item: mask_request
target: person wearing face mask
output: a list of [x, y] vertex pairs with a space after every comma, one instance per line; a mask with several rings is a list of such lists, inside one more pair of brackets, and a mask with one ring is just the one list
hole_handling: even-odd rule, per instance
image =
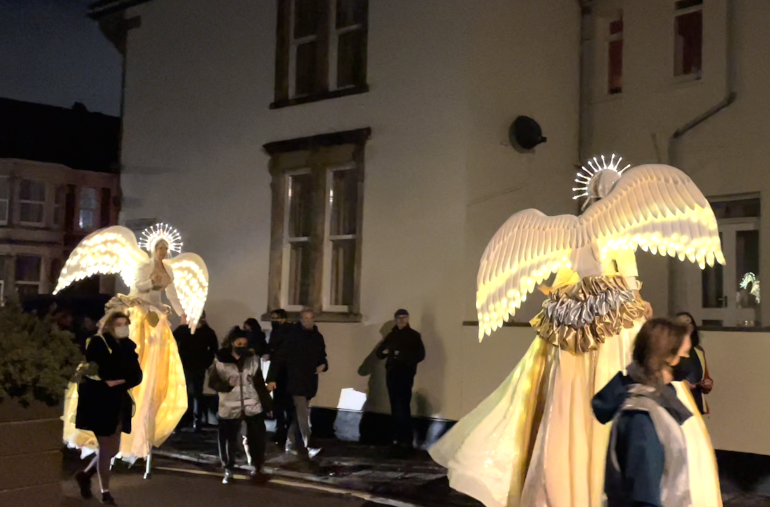
[[713, 381], [710, 377], [705, 352], [701, 344], [698, 328], [692, 316], [685, 311], [676, 315], [677, 322], [687, 327], [692, 344], [692, 349], [689, 357], [683, 358], [674, 370], [674, 377], [676, 381], [686, 381], [700, 413], [705, 415], [710, 413], [705, 397], [710, 393], [713, 387]]
[[188, 394], [188, 413], [187, 420], [193, 419], [193, 429], [197, 433], [202, 430], [204, 416], [206, 411], [206, 401], [204, 397], [204, 387], [206, 372], [212, 364], [219, 346], [219, 342], [215, 331], [208, 326], [205, 310], [201, 316], [194, 335], [188, 325], [181, 325], [173, 332], [175, 337], [184, 371]]
[[265, 482], [268, 478], [262, 471], [265, 455], [265, 416], [272, 411], [272, 399], [266, 386], [259, 358], [249, 346], [248, 333], [238, 328], [231, 330], [228, 340], [230, 345], [219, 350], [210, 371], [209, 387], [219, 393], [219, 456], [226, 473], [222, 484], [230, 484], [234, 479], [235, 451], [242, 422], [245, 422], [248, 445], [245, 450], [253, 467], [252, 478], [258, 482]]
[[[667, 507], [714, 506], [721, 505], [714, 452], [707, 440], [698, 439], [692, 429], [700, 416], [694, 413], [692, 400], [681, 396], [674, 384], [674, 370], [681, 360], [690, 354], [691, 346], [690, 336], [686, 327], [667, 319], [657, 318], [645, 323], [637, 335], [633, 350], [633, 362], [627, 367], [627, 376], [621, 372], [593, 398], [592, 407], [597, 420], [603, 424], [612, 423], [605, 470], [605, 493], [607, 497], [607, 507]], [[713, 459], [688, 460], [688, 454], [705, 458], [710, 455]], [[687, 447], [699, 447], [691, 451]]]
[[[273, 411], [276, 423], [276, 429], [273, 440], [279, 447], [285, 447], [289, 428], [291, 423], [290, 416], [293, 404], [292, 398], [287, 389], [287, 380], [286, 369], [282, 371], [276, 371], [275, 386], [273, 393], [274, 406]], [[271, 312], [271, 331], [269, 336], [268, 349], [270, 357], [276, 357], [282, 352], [285, 341], [291, 330], [291, 324], [289, 324], [287, 312], [281, 308]], [[271, 366], [271, 370], [275, 371], [276, 367]], [[274, 360], [272, 364], [278, 364]]]
[[130, 321], [127, 315], [121, 312], [113, 312], [106, 317], [99, 334], [88, 339], [85, 345], [85, 358], [87, 365], [81, 382], [78, 387], [78, 402], [75, 423], [76, 429], [93, 432], [98, 443], [98, 451], [87, 467], [76, 476], [83, 498], [91, 498], [91, 478], [98, 472], [102, 495], [102, 503], [114, 506], [115, 502], [109, 491], [111, 461], [119, 451], [121, 433], [130, 434], [132, 429], [132, 417], [134, 402], [128, 391], [141, 383], [143, 376], [134, 342], [128, 338]]

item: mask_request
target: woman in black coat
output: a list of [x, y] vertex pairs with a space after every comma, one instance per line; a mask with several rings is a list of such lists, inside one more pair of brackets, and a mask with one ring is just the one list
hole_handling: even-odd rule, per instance
[[102, 503], [115, 505], [114, 500], [109, 492], [110, 466], [112, 460], [119, 450], [121, 433], [130, 433], [134, 405], [129, 390], [141, 383], [143, 376], [136, 351], [136, 344], [128, 338], [130, 320], [125, 313], [115, 312], [108, 315], [99, 334], [88, 339], [84, 348], [88, 367], [82, 382], [78, 385], [78, 404], [75, 424], [78, 429], [93, 432], [98, 442], [98, 452], [88, 466], [75, 476], [81, 490], [81, 495], [85, 498], [91, 497], [91, 477], [98, 472], [102, 495]]

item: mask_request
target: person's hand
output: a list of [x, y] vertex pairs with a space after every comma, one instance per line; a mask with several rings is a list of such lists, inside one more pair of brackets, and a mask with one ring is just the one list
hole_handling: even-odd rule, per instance
[[316, 370], [316, 374], [320, 374], [324, 372], [326, 368], [326, 366], [324, 365], [319, 365]]
[[275, 382], [271, 382], [267, 384], [267, 388], [269, 392], [273, 392], [276, 388], [277, 386]]
[[180, 320], [180, 325], [187, 325], [188, 323], [187, 317], [186, 313], [182, 313], [181, 317], [180, 315], [181, 322]]
[[263, 354], [261, 357], [263, 361], [270, 361], [270, 354]]
[[386, 356], [390, 354], [390, 353], [389, 349], [386, 349], [382, 351], [382, 354]]
[[119, 386], [120, 385], [125, 384], [126, 381], [124, 380], [107, 380], [109, 381], [105, 381], [108, 386], [111, 387]]
[[233, 378], [229, 380], [229, 384], [234, 387], [238, 386], [239, 382], [237, 378]]
[[644, 309], [644, 315], [645, 319], [651, 319], [653, 316], [653, 311], [652, 307], [650, 303], [646, 301], [643, 301]]
[[271, 411], [267, 413], [267, 417], [270, 418], [274, 417], [273, 416], [273, 412]]
[[713, 380], [709, 378], [705, 378], [700, 384], [702, 389], [705, 394], [709, 394], [713, 388]]

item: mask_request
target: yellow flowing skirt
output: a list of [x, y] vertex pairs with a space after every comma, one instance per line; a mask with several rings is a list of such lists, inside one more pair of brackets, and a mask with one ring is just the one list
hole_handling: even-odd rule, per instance
[[[132, 422], [132, 434], [122, 434], [119, 457], [130, 462], [147, 457], [153, 447], [160, 447], [172, 433], [187, 410], [187, 392], [184, 374], [176, 343], [166, 316], [153, 307], [133, 306], [127, 309], [131, 320], [130, 337], [137, 345], [136, 349], [143, 374], [143, 382], [130, 392], [136, 404]], [[75, 429], [75, 417], [77, 410], [77, 384], [72, 383], [68, 388], [64, 408], [64, 441], [69, 447], [81, 449], [84, 456], [99, 448], [93, 433]], [[154, 327], [147, 318], [149, 312], [154, 313], [160, 318]]]
[[[633, 342], [643, 319], [639, 319], [632, 328], [623, 330], [601, 345], [599, 350], [581, 354], [566, 352], [537, 337], [523, 358], [503, 384], [475, 409], [455, 425], [429, 452], [434, 460], [448, 469], [450, 486], [478, 500], [488, 507], [602, 507], [603, 499], [605, 458], [609, 441], [610, 425], [601, 425], [594, 417], [591, 406], [592, 397], [631, 362]], [[678, 396], [695, 415], [683, 425], [688, 450], [693, 507], [722, 507], [715, 455], [704, 423], [687, 388], [676, 384]]]

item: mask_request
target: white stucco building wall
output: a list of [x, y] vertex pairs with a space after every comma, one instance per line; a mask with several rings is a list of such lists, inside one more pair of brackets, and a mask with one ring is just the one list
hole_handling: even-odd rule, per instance
[[[126, 68], [122, 190], [124, 194], [122, 221], [153, 218], [173, 223], [185, 235], [185, 248], [201, 255], [208, 265], [211, 281], [208, 318], [219, 332], [266, 311], [270, 230], [270, 178], [263, 143], [365, 127], [373, 129], [366, 151], [360, 324], [323, 324], [331, 370], [323, 375], [316, 405], [336, 408], [342, 388], [370, 392], [368, 410], [389, 411], [381, 376], [361, 377], [356, 371], [382, 337], [380, 331], [398, 307], [410, 309], [413, 326], [423, 333], [428, 356], [417, 372], [415, 405], [419, 415], [456, 419], [471, 409], [490, 388], [504, 379], [532, 338], [531, 333], [513, 342], [497, 336], [478, 346], [475, 327], [462, 324], [475, 319], [475, 277], [479, 256], [495, 231], [513, 212], [535, 206], [547, 213], [575, 211], [570, 189], [578, 153], [580, 15], [577, 3], [558, 0], [458, 2], [393, 0], [369, 2], [368, 93], [273, 110], [276, 2], [231, 1], [225, 10], [214, 0], [156, 0], [131, 9], [130, 16], [141, 15], [141, 27], [129, 32]], [[532, 154], [519, 154], [507, 144], [508, 125], [521, 113], [537, 119], [549, 140]], [[488, 381], [481, 369], [497, 372]]]

